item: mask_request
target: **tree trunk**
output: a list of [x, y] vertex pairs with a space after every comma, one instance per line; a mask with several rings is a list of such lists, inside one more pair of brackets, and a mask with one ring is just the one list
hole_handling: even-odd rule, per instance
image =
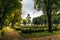
[[[1, 23], [0, 23], [0, 30], [2, 30]], [[1, 9], [0, 9], [0, 14], [1, 14]], [[0, 18], [1, 18], [1, 15]], [[1, 20], [1, 19], [0, 19]], [[1, 22], [1, 21], [0, 21]]]
[[4, 17], [0, 18], [0, 29], [1, 31], [4, 25], [4, 19], [3, 18]]
[[[4, 25], [4, 20], [1, 21], [0, 19], [0, 29], [1, 31]], [[2, 19], [2, 18], [1, 17], [1, 19]]]
[[51, 15], [49, 15], [48, 18], [48, 32], [53, 32], [52, 27]]
[[8, 3], [6, 7], [4, 7], [3, 11], [1, 11], [2, 9], [0, 7], [0, 29], [2, 30], [4, 24], [4, 20], [7, 18], [5, 18], [7, 10], [9, 4]]
[[2, 26], [2, 20], [1, 22], [2, 18], [1, 14], [2, 16], [1, 9], [0, 7], [0, 29], [1, 31], [3, 27]]
[[51, 5], [51, 0], [48, 0], [48, 1], [47, 5], [48, 3], [47, 7], [46, 12], [47, 10], [46, 14], [47, 12], [48, 22], [48, 32], [53, 32], [52, 28], [52, 24], [51, 15], [52, 10]]
[[13, 21], [11, 26], [14, 27], [14, 24]]
[[12, 25], [11, 25], [14, 29], [15, 19], [16, 15], [15, 13], [13, 20], [12, 21]]
[[0, 24], [0, 30], [2, 30], [3, 26], [4, 25]]

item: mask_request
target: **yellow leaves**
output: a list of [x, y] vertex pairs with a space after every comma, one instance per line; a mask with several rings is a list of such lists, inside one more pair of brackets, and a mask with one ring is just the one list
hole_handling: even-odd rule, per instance
[[15, 14], [11, 14], [11, 15], [13, 18]]
[[8, 21], [8, 19], [4, 20], [7, 21]]
[[14, 18], [14, 15], [16, 14], [12, 13], [11, 12], [10, 18]]
[[15, 23], [18, 24], [18, 22]]

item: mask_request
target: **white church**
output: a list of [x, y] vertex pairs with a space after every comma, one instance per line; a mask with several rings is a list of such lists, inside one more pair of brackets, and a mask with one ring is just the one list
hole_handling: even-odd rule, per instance
[[27, 14], [27, 15], [26, 19], [22, 19], [20, 26], [31, 26], [31, 19], [30, 14]]

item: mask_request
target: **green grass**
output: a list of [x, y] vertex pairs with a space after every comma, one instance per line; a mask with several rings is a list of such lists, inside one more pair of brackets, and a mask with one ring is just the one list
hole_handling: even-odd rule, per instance
[[[42, 32], [38, 32], [28, 33], [20, 33], [20, 35], [26, 38], [34, 37], [38, 37], [51, 35], [60, 34], [60, 28], [56, 29], [58, 30], [53, 30], [53, 32], [52, 33], [48, 32], [47, 31], [47, 28], [41, 28], [37, 27], [39, 28], [32, 28], [34, 27], [31, 28], [32, 30], [36, 30], [39, 29], [37, 30], [45, 29], [46, 31]], [[22, 30], [26, 30], [30, 29], [29, 27], [25, 28], [21, 28]], [[53, 29], [55, 29], [54, 27]]]
[[60, 31], [54, 31], [53, 33], [47, 32], [39, 32], [31, 33], [23, 34], [25, 33], [20, 33], [20, 35], [26, 38], [35, 37], [47, 36], [49, 35], [60, 34]]

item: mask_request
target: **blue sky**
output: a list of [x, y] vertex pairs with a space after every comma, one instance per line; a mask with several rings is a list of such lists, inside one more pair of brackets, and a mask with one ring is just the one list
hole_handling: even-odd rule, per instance
[[29, 13], [31, 17], [32, 18], [42, 15], [44, 13], [41, 11], [36, 11], [34, 8], [34, 1], [32, 0], [23, 0], [22, 3], [23, 4], [22, 9], [22, 18], [26, 18], [27, 14]]

